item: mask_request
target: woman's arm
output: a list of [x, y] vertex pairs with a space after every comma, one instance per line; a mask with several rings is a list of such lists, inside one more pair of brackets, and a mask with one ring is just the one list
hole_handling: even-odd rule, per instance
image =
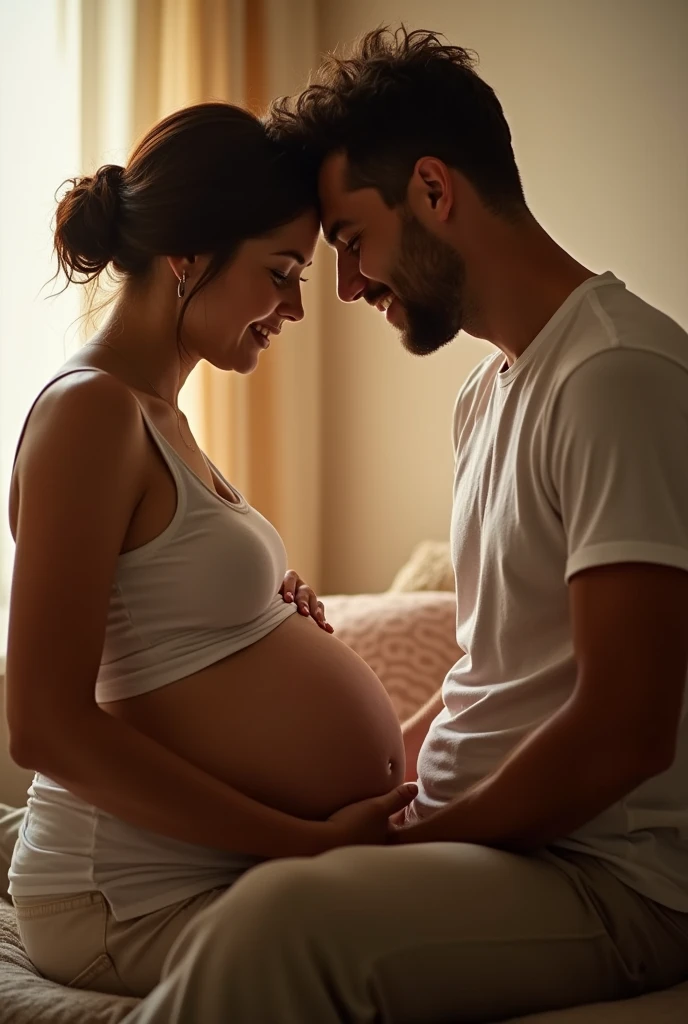
[[112, 583], [118, 557], [130, 520], [145, 490], [145, 429], [135, 400], [128, 390], [104, 375], [87, 374], [57, 382], [35, 405], [17, 463], [13, 490], [12, 523], [17, 545], [12, 587], [7, 666], [7, 710], [12, 758], [19, 764], [46, 774], [86, 801], [133, 824], [182, 840], [222, 849], [273, 857], [317, 852], [346, 841], [337, 825], [298, 820], [251, 800], [100, 709], [95, 701], [95, 685], [101, 657]]
[[169, 837], [213, 848], [265, 857], [304, 856], [322, 852], [347, 841], [326, 824], [302, 820], [264, 806], [196, 767], [127, 724], [96, 707], [58, 718], [47, 732], [37, 733], [33, 742], [11, 754], [17, 763], [54, 779], [79, 798], [130, 823]]

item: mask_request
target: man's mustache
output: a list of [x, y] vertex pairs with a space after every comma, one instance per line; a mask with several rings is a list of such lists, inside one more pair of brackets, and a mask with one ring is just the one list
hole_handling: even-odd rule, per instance
[[390, 289], [386, 286], [381, 284], [376, 286], [368, 288], [364, 291], [364, 298], [366, 302], [372, 306], [376, 305], [382, 298], [391, 293]]

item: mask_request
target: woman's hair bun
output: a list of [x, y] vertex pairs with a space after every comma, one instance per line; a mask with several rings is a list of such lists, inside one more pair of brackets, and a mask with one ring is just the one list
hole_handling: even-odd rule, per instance
[[60, 267], [71, 282], [77, 274], [85, 281], [96, 277], [115, 258], [118, 230], [118, 210], [123, 182], [124, 168], [118, 165], [108, 164], [103, 166], [92, 176], [70, 179], [65, 184], [72, 185], [58, 203], [55, 226], [54, 240], [55, 250]]
[[233, 259], [242, 243], [249, 238], [259, 238], [317, 208], [317, 185], [314, 162], [270, 138], [262, 122], [247, 110], [219, 101], [188, 106], [163, 118], [146, 133], [129, 156], [126, 166], [104, 165], [94, 176], [69, 180], [69, 189], [58, 204], [55, 226], [55, 250], [60, 268], [69, 282], [93, 282], [106, 267], [123, 286], [134, 279], [143, 282], [157, 258], [206, 254], [211, 260], [187, 296], [181, 309]]

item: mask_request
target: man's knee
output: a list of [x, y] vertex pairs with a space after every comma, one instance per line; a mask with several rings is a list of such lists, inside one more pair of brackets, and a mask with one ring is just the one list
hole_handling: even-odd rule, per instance
[[225, 919], [228, 930], [238, 926], [256, 934], [268, 929], [275, 938], [283, 931], [290, 939], [296, 933], [314, 937], [324, 931], [329, 934], [337, 930], [338, 923], [345, 932], [347, 919], [359, 916], [364, 898], [364, 856], [367, 848], [348, 848], [335, 850], [312, 858], [295, 858], [272, 861], [252, 869], [237, 882], [221, 900], [217, 910]]
[[291, 858], [272, 861], [253, 868], [238, 880], [207, 912], [207, 922], [213, 929], [235, 934], [259, 934], [265, 929], [275, 936], [283, 928], [290, 933], [298, 922], [315, 925], [321, 916], [328, 913], [328, 886], [316, 864], [317, 858]]

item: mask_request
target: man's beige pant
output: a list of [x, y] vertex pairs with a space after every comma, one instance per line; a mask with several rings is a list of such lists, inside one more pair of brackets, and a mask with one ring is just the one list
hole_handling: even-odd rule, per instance
[[688, 977], [688, 915], [667, 910], [629, 890], [594, 859], [580, 855], [545, 852], [528, 858], [469, 844], [432, 844], [392, 848], [366, 847], [338, 850], [315, 858], [274, 861], [252, 869], [227, 892], [216, 891], [134, 921], [116, 924], [99, 896], [78, 896], [72, 905], [18, 902], [21, 934], [39, 969], [52, 978], [81, 986], [137, 994], [163, 979], [126, 1019], [126, 1024], [457, 1024], [497, 1021], [540, 1010], [626, 997], [673, 984]]

